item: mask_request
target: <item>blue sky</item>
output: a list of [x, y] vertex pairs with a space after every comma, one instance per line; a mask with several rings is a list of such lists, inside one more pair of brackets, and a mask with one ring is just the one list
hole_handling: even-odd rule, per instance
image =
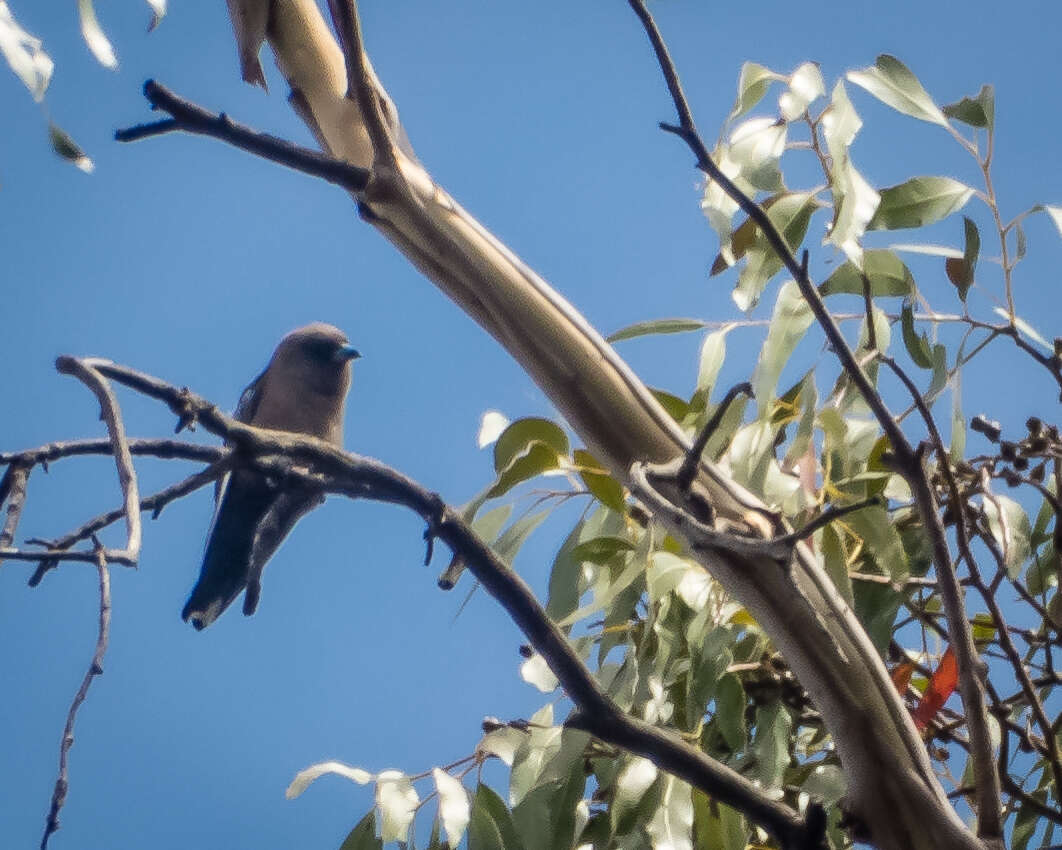
[[[490, 458], [474, 446], [479, 416], [490, 407], [517, 416], [551, 414], [550, 405], [505, 353], [359, 219], [344, 193], [204, 139], [173, 136], [124, 147], [111, 141], [113, 129], [150, 119], [139, 88], [151, 76], [205, 105], [277, 134], [309, 141], [283, 100], [283, 81], [267, 60], [271, 96], [241, 84], [224, 4], [175, 3], [156, 33], [144, 35], [148, 7], [132, 0], [98, 9], [122, 62], [117, 74], [97, 66], [81, 41], [74, 9], [14, 0], [12, 11], [58, 61], [47, 108], [96, 160], [96, 173], [86, 177], [50, 153], [40, 112], [15, 77], [0, 68], [0, 281], [4, 316], [1, 450], [103, 433], [87, 390], [52, 369], [58, 353], [103, 355], [159, 375], [231, 407], [285, 331], [318, 318], [342, 326], [361, 352], [347, 416], [346, 447], [386, 460], [459, 504], [489, 481]], [[394, 508], [332, 501], [302, 523], [270, 565], [255, 618], [232, 611], [204, 633], [195, 633], [177, 617], [198, 570], [212, 503], [205, 490], [147, 523], [140, 571], [114, 570], [112, 639], [105, 667], [80, 715], [71, 760], [71, 791], [53, 847], [334, 847], [369, 805], [368, 792], [336, 779], [322, 780], [296, 802], [283, 799], [294, 772], [321, 759], [419, 772], [470, 753], [483, 715], [527, 717], [543, 698], [518, 678], [518, 631], [481, 592], [455, 621], [467, 585], [447, 596], [434, 587], [441, 563], [425, 570], [419, 523]], [[700, 213], [690, 154], [655, 125], [674, 116], [643, 34], [625, 3], [408, 2], [364, 3], [363, 24], [376, 69], [396, 102], [417, 153], [439, 182], [577, 305], [603, 333], [654, 316], [734, 317], [729, 277], [706, 278], [718, 245]], [[996, 186], [1009, 215], [1040, 201], [1062, 203], [1059, 137], [1062, 7], [1050, 2], [938, 4], [894, 2], [716, 4], [670, 0], [654, 5], [705, 137], [713, 139], [732, 103], [740, 64], [750, 59], [787, 73], [807, 58], [820, 61], [827, 81], [888, 51], [905, 60], [941, 104], [995, 84], [998, 133]], [[0, 567], [0, 652], [7, 684], [0, 706], [0, 835], [11, 848], [39, 842], [66, 709], [92, 652], [97, 585], [91, 568], [68, 565], [31, 592], [25, 564]], [[975, 180], [973, 168], [942, 132], [899, 117], [853, 90], [865, 126], [854, 150], [857, 166], [879, 186], [919, 173]], [[34, 477], [20, 537], [57, 535], [118, 502], [118, 489], [108, 462], [65, 461]], [[967, 413], [982, 410], [1016, 428], [1029, 414], [1055, 415], [1056, 391], [1002, 347], [968, 387]], [[1058, 271], [1062, 241], [1043, 217], [1029, 222], [1030, 259], [1018, 272], [1018, 309], [1050, 337], [1062, 332]], [[688, 393], [695, 378], [698, 334], [625, 343], [621, 351], [650, 384]], [[543, 529], [516, 565], [542, 591], [563, 521]], [[131, 433], [164, 436], [173, 423], [158, 407], [123, 395]], [[759, 344], [753, 331], [734, 333], [723, 381], [747, 378]], [[142, 463], [145, 492], [185, 474], [171, 463]], [[955, 309], [937, 276], [924, 284], [939, 307]], [[810, 242], [819, 277], [832, 255]], [[957, 244], [961, 225], [952, 221], [940, 238]]]

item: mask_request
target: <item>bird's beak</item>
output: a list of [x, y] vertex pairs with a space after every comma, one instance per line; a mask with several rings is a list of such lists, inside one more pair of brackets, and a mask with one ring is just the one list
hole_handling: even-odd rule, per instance
[[341, 362], [349, 361], [360, 358], [361, 356], [360, 352], [347, 343], [337, 349], [334, 355], [334, 360]]

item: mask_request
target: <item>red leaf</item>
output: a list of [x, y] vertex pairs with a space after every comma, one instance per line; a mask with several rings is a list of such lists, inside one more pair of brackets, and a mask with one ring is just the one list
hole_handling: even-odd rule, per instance
[[910, 662], [903, 662], [893, 669], [890, 675], [893, 683], [901, 697], [905, 694], [912, 675], [915, 669], [915, 665]]
[[936, 668], [918, 705], [913, 713], [915, 724], [920, 730], [925, 729], [954, 691], [958, 681], [958, 668], [953, 649], [949, 646]]

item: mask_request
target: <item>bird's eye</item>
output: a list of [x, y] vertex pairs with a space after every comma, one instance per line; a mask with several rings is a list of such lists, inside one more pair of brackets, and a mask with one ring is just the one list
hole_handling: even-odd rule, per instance
[[336, 350], [336, 344], [334, 341], [325, 339], [309, 339], [304, 344], [304, 349], [308, 355], [316, 360], [323, 361], [328, 361], [332, 360]]

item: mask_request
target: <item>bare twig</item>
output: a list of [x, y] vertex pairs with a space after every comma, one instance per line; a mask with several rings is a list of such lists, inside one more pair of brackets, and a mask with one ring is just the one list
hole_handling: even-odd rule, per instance
[[103, 661], [108, 643], [111, 612], [110, 584], [109, 573], [102, 547], [97, 547], [97, 567], [99, 575], [99, 613], [97, 638], [91, 663], [69, 708], [60, 747], [59, 770], [52, 796], [40, 850], [47, 850], [50, 836], [60, 828], [58, 816], [65, 802], [69, 785], [68, 764], [69, 751], [74, 742], [74, 725], [78, 709], [85, 700], [93, 679], [103, 673]]
[[261, 133], [231, 120], [224, 113], [215, 114], [177, 95], [152, 79], [144, 84], [144, 94], [153, 107], [169, 113], [174, 118], [163, 121], [116, 131], [115, 138], [121, 142], [128, 142], [173, 132], [182, 131], [214, 138], [256, 155], [314, 177], [318, 177], [352, 192], [362, 191], [368, 183], [368, 171], [314, 150], [301, 147], [272, 135]]
[[702, 429], [687, 455], [676, 476], [676, 482], [682, 493], [689, 493], [690, 489], [701, 463], [701, 458], [708, 443], [713, 434], [717, 431], [727, 411], [739, 395], [744, 395], [752, 399], [753, 393], [752, 385], [746, 381], [730, 388]]
[[135, 562], [139, 557], [141, 542], [141, 526], [139, 508], [140, 502], [136, 474], [119, 408], [113, 393], [96, 368], [93, 360], [61, 357], [56, 360], [56, 368], [60, 373], [73, 375], [86, 384], [96, 396], [101, 406], [101, 415], [107, 426], [123, 495], [127, 534], [125, 553]]
[[[20, 550], [10, 550], [0, 554], [11, 559], [40, 561], [40, 565], [28, 581], [30, 587], [36, 587], [48, 571], [56, 567], [60, 561], [87, 561], [92, 553], [69, 550], [71, 546], [90, 538], [104, 528], [125, 516], [124, 506], [96, 516], [62, 537], [52, 541], [30, 541], [44, 544], [49, 548], [44, 552]], [[141, 500], [140, 512], [152, 511], [152, 518], [157, 518], [166, 505], [214, 481], [226, 472], [232, 465], [232, 455], [225, 449], [214, 447], [201, 447], [209, 450], [218, 460], [208, 468]], [[117, 563], [127, 566], [135, 566], [136, 562], [129, 559], [119, 552], [104, 549], [108, 563]]]

